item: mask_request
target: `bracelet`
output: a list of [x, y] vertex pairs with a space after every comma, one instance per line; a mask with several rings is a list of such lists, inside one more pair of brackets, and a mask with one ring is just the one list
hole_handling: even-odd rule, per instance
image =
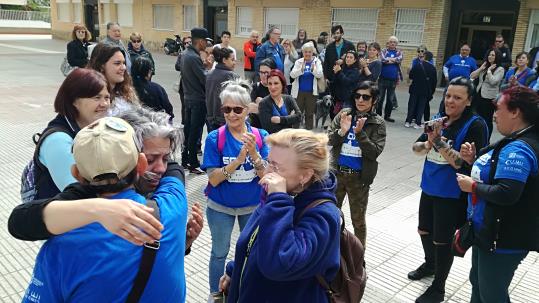
[[474, 193], [476, 193], [477, 183], [476, 181], [473, 181], [472, 186], [472, 193], [476, 194]]
[[473, 181], [472, 185], [472, 189], [471, 193], [472, 197], [471, 196], [472, 200], [471, 198], [472, 202], [472, 204], [474, 207], [477, 203], [477, 197], [476, 193], [477, 183], [476, 181]]
[[260, 157], [254, 162], [253, 161], [253, 165], [255, 169], [255, 170], [259, 171], [260, 170], [265, 170], [266, 166], [267, 166], [266, 164], [267, 162]]
[[231, 176], [231, 174], [226, 170], [226, 166], [224, 167], [222, 167], [221, 171], [224, 176], [226, 180], [230, 180]]

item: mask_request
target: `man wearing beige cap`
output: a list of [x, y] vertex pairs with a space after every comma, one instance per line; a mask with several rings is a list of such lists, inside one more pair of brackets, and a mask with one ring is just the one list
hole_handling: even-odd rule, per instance
[[[159, 242], [137, 246], [109, 232], [98, 223], [93, 223], [49, 239], [42, 247], [37, 257], [32, 279], [22, 302], [34, 302], [37, 297], [42, 302], [124, 302], [139, 290], [140, 298], [137, 302], [185, 302], [185, 292], [184, 253], [187, 215], [187, 205], [183, 183], [178, 178], [164, 174], [153, 196], [157, 205], [154, 212], [163, 226]], [[98, 197], [107, 199], [112, 203], [117, 199], [130, 199], [141, 204], [148, 203], [144, 197], [136, 193], [133, 185], [139, 176], [145, 172], [148, 164], [145, 156], [135, 142], [135, 134], [132, 127], [121, 118], [105, 117], [81, 130], [75, 138], [73, 148], [75, 163], [72, 170], [73, 174], [81, 184], [85, 191], [94, 192]], [[142, 259], [147, 260], [148, 251], [153, 251], [153, 265], [144, 268]], [[68, 222], [73, 218], [66, 217], [61, 219]], [[139, 280], [147, 281], [141, 284]]]

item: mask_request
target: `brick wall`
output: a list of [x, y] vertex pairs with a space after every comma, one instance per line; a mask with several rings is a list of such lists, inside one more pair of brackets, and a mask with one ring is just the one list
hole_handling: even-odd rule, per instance
[[530, 18], [531, 10], [528, 5], [529, 0], [521, 0], [519, 13], [517, 17], [517, 23], [516, 30], [514, 34], [514, 39], [512, 52], [513, 58], [519, 52], [524, 50], [527, 32]]

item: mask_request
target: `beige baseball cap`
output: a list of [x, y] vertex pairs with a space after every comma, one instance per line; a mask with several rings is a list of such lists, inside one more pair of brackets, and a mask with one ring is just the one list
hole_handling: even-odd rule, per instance
[[[79, 131], [74, 140], [73, 149], [74, 159], [80, 174], [83, 178], [89, 181], [91, 185], [101, 185], [114, 184], [126, 176], [135, 169], [138, 161], [139, 151], [135, 142], [135, 136], [133, 128], [125, 121], [119, 118], [113, 117], [105, 117], [96, 121]], [[112, 174], [116, 175], [117, 179], [97, 180], [95, 178], [105, 174]]]

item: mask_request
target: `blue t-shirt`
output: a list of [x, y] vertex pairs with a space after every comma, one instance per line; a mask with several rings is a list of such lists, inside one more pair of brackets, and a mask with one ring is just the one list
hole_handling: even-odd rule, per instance
[[[125, 302], [138, 272], [143, 249], [109, 232], [100, 223], [93, 223], [49, 239], [42, 247], [37, 257], [32, 278], [23, 298], [22, 302], [119, 302]], [[186, 292], [184, 262], [187, 216], [187, 202], [184, 185], [175, 177], [163, 177], [153, 196], [159, 206], [161, 222], [164, 226], [159, 250], [149, 279], [140, 302], [185, 302]], [[110, 199], [130, 199], [142, 204], [146, 204], [146, 200], [131, 188], [111, 197]]]
[[63, 191], [67, 186], [78, 181], [71, 175], [71, 166], [75, 163], [74, 158], [72, 153], [73, 139], [70, 135], [64, 132], [59, 131], [51, 134], [44, 139], [39, 151], [39, 160], [48, 170], [54, 183], [59, 191]]
[[[213, 201], [226, 207], [233, 208], [239, 208], [257, 205], [260, 201], [261, 191], [261, 187], [258, 183], [259, 179], [248, 154], [245, 162], [232, 174], [230, 180], [225, 180], [215, 187], [208, 183], [206, 190], [207, 196]], [[205, 145], [203, 162], [201, 166], [203, 169], [223, 167], [236, 159], [244, 143], [238, 141], [229, 131], [227, 126], [225, 132], [226, 140], [223, 149], [222, 154], [219, 153], [218, 146], [218, 130], [211, 131], [206, 138]], [[259, 152], [263, 159], [267, 159], [269, 152], [269, 148], [264, 142], [262, 148]], [[259, 129], [263, 142], [268, 133], [264, 129]], [[250, 126], [248, 126], [249, 132], [252, 132]]]
[[276, 65], [277, 69], [284, 71], [284, 63], [281, 57], [282, 50], [281, 52], [280, 47], [281, 46], [277, 43], [274, 48], [272, 55]]
[[342, 145], [339, 157], [338, 162], [340, 166], [344, 166], [356, 170], [362, 170], [362, 153], [359, 142], [356, 138], [355, 129], [356, 122], [354, 120], [347, 134], [347, 136]]
[[[381, 72], [380, 77], [385, 79], [398, 80], [399, 76], [399, 64], [395, 63], [391, 64], [383, 63]], [[386, 58], [396, 58], [399, 56], [399, 52], [397, 49], [393, 50], [391, 50], [387, 49]]]
[[472, 72], [477, 69], [476, 60], [469, 56], [464, 58], [459, 55], [452, 55], [449, 59], [444, 65], [448, 70], [448, 77], [449, 81], [460, 76], [464, 77], [469, 79]]
[[336, 42], [335, 44], [337, 55], [337, 59], [340, 59], [341, 55], [342, 47], [343, 49], [344, 42], [342, 42], [339, 46]]
[[[538, 175], [538, 162], [537, 157], [529, 145], [523, 141], [519, 140], [515, 140], [502, 148], [499, 154], [499, 158], [494, 179], [508, 179], [520, 182], [525, 183], [530, 175]], [[491, 160], [493, 149], [477, 159], [474, 163], [472, 168], [471, 175], [472, 179], [478, 183], [493, 184], [489, 177], [491, 166]], [[472, 219], [474, 230], [478, 231], [482, 228], [484, 217], [484, 213], [486, 201], [478, 196], [476, 205], [473, 207], [471, 193], [468, 196], [468, 207], [467, 211], [469, 219]], [[519, 250], [497, 249], [496, 252], [502, 253], [523, 252]]]
[[314, 75], [312, 72], [312, 67], [313, 61], [309, 62], [306, 62], [305, 65], [304, 73], [299, 77], [299, 91], [304, 92], [313, 92], [313, 87]]
[[[535, 75], [535, 71], [529, 68], [525, 68], [527, 69], [525, 70], [516, 76], [519, 84], [525, 86], [529, 78], [534, 76]], [[512, 68], [507, 71], [507, 72], [505, 76], [505, 80], [507, 83], [511, 77], [515, 75], [516, 69], [517, 68]]]

